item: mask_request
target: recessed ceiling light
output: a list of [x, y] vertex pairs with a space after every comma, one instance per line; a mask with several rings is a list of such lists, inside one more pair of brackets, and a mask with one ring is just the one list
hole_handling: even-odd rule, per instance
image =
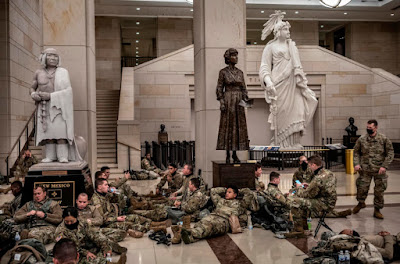
[[262, 10], [261, 9], [261, 13], [264, 13], [266, 11]]
[[191, 12], [193, 12], [193, 9], [190, 9]]
[[344, 15], [347, 15], [349, 13], [345, 12], [344, 11]]
[[136, 66], [138, 66], [138, 63], [136, 63]]
[[139, 55], [136, 55], [136, 57], [139, 57]]
[[140, 22], [138, 21], [135, 23], [138, 25], [140, 25]]
[[139, 49], [139, 47], [136, 47], [136, 49]]
[[298, 14], [299, 12], [300, 11], [295, 11], [295, 14]]
[[322, 28], [324, 28], [324, 25], [319, 26]]
[[141, 34], [139, 33], [141, 32], [136, 32], [137, 35]]
[[258, 44], [256, 43], [258, 42], [254, 42], [254, 45]]
[[140, 11], [140, 8], [136, 8], [137, 11]]
[[139, 43], [139, 40], [136, 40], [136, 43]]
[[135, 60], [138, 61], [138, 59]]
[[392, 13], [389, 15], [393, 16], [396, 14]]

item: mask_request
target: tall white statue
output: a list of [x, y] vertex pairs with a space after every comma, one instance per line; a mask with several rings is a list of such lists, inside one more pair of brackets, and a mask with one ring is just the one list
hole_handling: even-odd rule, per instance
[[270, 19], [264, 25], [261, 39], [264, 40], [272, 31], [274, 35], [274, 40], [269, 41], [263, 51], [259, 74], [262, 86], [265, 91], [265, 99], [270, 106], [270, 113], [268, 121], [271, 125], [271, 130], [274, 130], [274, 136], [271, 140], [271, 144], [282, 147], [280, 149], [301, 149], [300, 140], [306, 127], [312, 119], [318, 103], [314, 93], [307, 85], [307, 80], [299, 58], [298, 50], [295, 44], [290, 38], [290, 23], [282, 20], [286, 12], [275, 11], [275, 14], [270, 15]]
[[43, 68], [36, 71], [34, 77], [31, 89], [31, 96], [36, 103], [37, 107], [36, 120], [36, 145], [45, 145], [46, 156], [41, 162], [50, 162], [57, 161], [62, 163], [66, 163], [70, 161], [78, 161], [82, 160], [79, 154], [75, 143], [74, 130], [73, 94], [68, 71], [60, 66], [60, 58], [58, 52], [52, 48], [48, 48], [42, 52], [39, 58]]

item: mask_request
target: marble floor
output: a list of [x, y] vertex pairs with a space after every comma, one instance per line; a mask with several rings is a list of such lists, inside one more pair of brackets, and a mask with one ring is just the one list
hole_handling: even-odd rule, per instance
[[[158, 245], [146, 236], [139, 239], [128, 237], [120, 244], [128, 248], [128, 263], [143, 263], [147, 264], [158, 263], [249, 263], [301, 263], [309, 249], [316, 244], [320, 234], [326, 229], [322, 228], [315, 240], [312, 236], [306, 239], [294, 239], [288, 240], [275, 238], [272, 232], [256, 228], [252, 230], [245, 229], [241, 234], [229, 234], [223, 237], [200, 241], [189, 245], [184, 244], [167, 246], [162, 244]], [[339, 219], [326, 219], [326, 223], [335, 231], [339, 231], [345, 228], [351, 228], [356, 230], [361, 234], [372, 234], [384, 230], [397, 234], [400, 230], [400, 190], [400, 170], [388, 171], [389, 179], [388, 187], [385, 194], [385, 207], [382, 211], [385, 217], [384, 221], [372, 218], [373, 208], [373, 183], [367, 201], [367, 208], [362, 210], [359, 214]], [[337, 190], [338, 196], [337, 209], [341, 210], [354, 207], [357, 203], [355, 197], [356, 190], [355, 183], [356, 175], [347, 175], [343, 172], [335, 172], [337, 179]], [[149, 181], [130, 181], [132, 188], [140, 193], [147, 193], [155, 188], [158, 180]], [[280, 187], [283, 192], [287, 192], [291, 185], [292, 170], [287, 169], [281, 172], [281, 182]], [[11, 193], [5, 195], [0, 193], [0, 204], [12, 199]], [[269, 170], [265, 170], [261, 181], [268, 183]], [[318, 219], [313, 219], [312, 226], [316, 227]], [[114, 255], [112, 259], [117, 260], [119, 255]]]

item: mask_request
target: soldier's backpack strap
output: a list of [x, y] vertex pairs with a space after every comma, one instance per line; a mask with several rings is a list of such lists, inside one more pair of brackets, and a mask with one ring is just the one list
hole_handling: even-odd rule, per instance
[[54, 200], [48, 199], [43, 205], [41, 208], [41, 211], [45, 212], [43, 213], [48, 213], [50, 209], [51, 204], [53, 201]]

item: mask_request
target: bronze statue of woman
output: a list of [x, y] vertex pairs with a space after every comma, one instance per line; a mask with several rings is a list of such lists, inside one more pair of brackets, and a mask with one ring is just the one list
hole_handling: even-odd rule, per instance
[[237, 156], [236, 151], [243, 150], [248, 150], [249, 146], [247, 129], [245, 112], [245, 108], [239, 104], [241, 100], [248, 101], [248, 97], [243, 72], [234, 65], [238, 63], [238, 50], [231, 48], [224, 53], [225, 62], [228, 66], [220, 70], [216, 92], [217, 98], [220, 102], [220, 108], [221, 112], [217, 146], [216, 150], [226, 150], [226, 162], [230, 164], [230, 151], [232, 151], [232, 158], [235, 164], [241, 162]]

